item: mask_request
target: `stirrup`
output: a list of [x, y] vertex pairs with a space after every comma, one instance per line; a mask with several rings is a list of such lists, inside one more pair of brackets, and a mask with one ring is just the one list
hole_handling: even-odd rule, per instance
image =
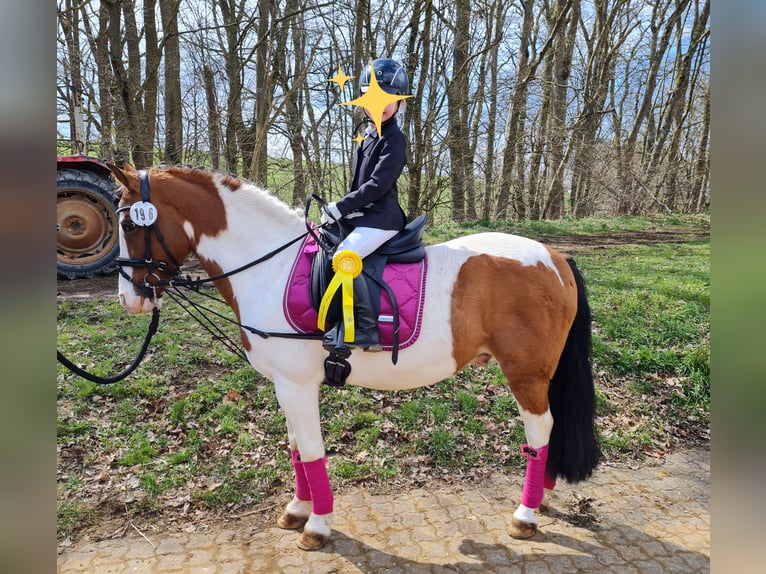
[[333, 387], [343, 387], [347, 378], [351, 371], [351, 367], [347, 360], [351, 353], [350, 348], [342, 347], [331, 351], [329, 355], [324, 362], [325, 375], [323, 383]]

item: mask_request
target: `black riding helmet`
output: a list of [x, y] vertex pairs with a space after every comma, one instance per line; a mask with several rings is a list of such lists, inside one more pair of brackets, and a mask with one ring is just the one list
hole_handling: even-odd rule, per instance
[[[406, 71], [402, 64], [395, 60], [391, 59], [376, 59], [372, 63], [377, 83], [386, 92], [390, 94], [401, 95], [406, 95], [409, 91], [409, 79]], [[364, 68], [361, 74], [359, 82], [359, 88], [361, 93], [365, 93], [369, 87], [370, 81], [370, 67], [368, 63]]]

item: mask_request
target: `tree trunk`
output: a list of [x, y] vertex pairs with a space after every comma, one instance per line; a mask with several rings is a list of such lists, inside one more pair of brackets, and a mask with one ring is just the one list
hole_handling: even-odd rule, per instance
[[203, 69], [203, 78], [205, 89], [207, 109], [208, 143], [211, 160], [211, 165], [214, 170], [220, 170], [220, 114], [219, 116], [213, 69], [206, 65]]
[[467, 115], [468, 101], [468, 54], [470, 38], [470, 2], [466, 0], [457, 0], [455, 6], [455, 25], [452, 76], [447, 88], [448, 102], [448, 131], [450, 158], [450, 174], [452, 193], [451, 220], [459, 223], [466, 218], [465, 201], [468, 184], [468, 148], [469, 144]]
[[[519, 61], [518, 65], [504, 130], [504, 138], [505, 142], [502, 157], [502, 163], [495, 214], [495, 219], [502, 219], [509, 218], [508, 210], [515, 163], [517, 157], [523, 157], [523, 144], [521, 136], [525, 127], [528, 91], [529, 84], [534, 74], [535, 65], [530, 62], [530, 52], [534, 19], [534, 0], [521, 0], [523, 16], [519, 46]], [[514, 201], [515, 215], [519, 217], [525, 217], [524, 202], [517, 199]]]
[[[592, 181], [596, 149], [598, 145], [597, 136], [614, 76], [614, 63], [621, 44], [625, 42], [629, 34], [637, 24], [637, 20], [631, 18], [625, 9], [629, 7], [629, 0], [617, 0], [610, 11], [607, 0], [594, 0], [595, 16], [594, 25], [590, 35], [586, 37], [588, 63], [582, 97], [582, 107], [574, 128], [572, 139], [573, 172], [570, 199], [570, 210], [573, 217], [590, 215], [593, 209], [591, 198]], [[625, 29], [615, 31], [618, 19], [625, 22]], [[621, 118], [613, 121], [621, 124]], [[619, 137], [615, 141], [619, 146]]]
[[424, 107], [424, 96], [431, 54], [431, 41], [430, 37], [433, 11], [433, 5], [430, 0], [423, 3], [415, 2], [410, 22], [410, 33], [407, 51], [408, 56], [403, 63], [410, 77], [410, 91], [414, 96], [408, 100], [405, 110], [403, 125], [408, 144], [408, 168], [409, 182], [407, 192], [407, 207], [406, 211], [408, 220], [414, 219], [422, 210], [421, 198], [422, 178], [427, 148], [430, 144], [426, 137], [421, 111]]
[[708, 207], [708, 189], [710, 161], [709, 156], [710, 112], [710, 85], [708, 84], [705, 93], [703, 103], [703, 124], [701, 130], [702, 137], [700, 139], [697, 155], [697, 161], [695, 166], [693, 192], [696, 196], [694, 208], [697, 212]]
[[556, 18], [563, 17], [563, 12], [569, 8], [568, 27], [561, 26], [555, 49], [554, 50], [553, 75], [554, 85], [552, 90], [551, 113], [548, 126], [549, 132], [549, 148], [546, 160], [547, 168], [547, 176], [546, 205], [542, 214], [543, 219], [560, 219], [564, 213], [564, 196], [563, 177], [566, 160], [564, 147], [567, 136], [566, 118], [567, 114], [567, 96], [575, 39], [580, 19], [580, 0], [571, 0], [567, 2], [557, 0], [555, 11]]
[[[284, 77], [284, 91], [286, 95], [285, 114], [286, 127], [292, 155], [293, 169], [292, 204], [296, 206], [305, 204], [307, 196], [306, 187], [306, 171], [304, 165], [304, 153], [305, 143], [303, 135], [303, 117], [304, 107], [302, 95], [303, 91], [299, 89], [292, 89], [287, 80], [287, 73]], [[305, 23], [303, 15], [298, 13], [300, 2], [296, 0], [288, 0], [285, 10], [287, 14], [297, 13], [290, 20], [289, 27], [292, 31], [292, 60], [294, 67], [292, 77], [295, 78], [297, 70], [304, 70], [306, 66], [305, 39], [304, 35]], [[286, 63], [281, 64], [287, 69]]]
[[65, 90], [69, 112], [69, 122], [71, 138], [75, 144], [75, 152], [87, 153], [86, 137], [82, 130], [80, 120], [82, 116], [82, 105], [80, 101], [83, 88], [81, 64], [80, 34], [80, 22], [78, 8], [72, 6], [71, 0], [66, 0], [63, 12], [58, 13], [58, 21], [63, 33], [68, 59], [68, 65], [65, 69], [65, 75], [68, 89]]
[[484, 165], [484, 188], [480, 218], [485, 221], [491, 219], [493, 200], [497, 186], [497, 172], [495, 168], [495, 156], [496, 124], [498, 101], [497, 91], [498, 85], [498, 52], [503, 33], [503, 27], [507, 12], [507, 4], [499, 0], [493, 3], [487, 19], [488, 37], [492, 37], [489, 52], [489, 61], [488, 68], [489, 82], [488, 121], [486, 139], [486, 159]]
[[[252, 153], [252, 144], [243, 120], [242, 109], [242, 81], [244, 73], [243, 68], [246, 62], [242, 54], [242, 37], [246, 34], [247, 27], [241, 27], [241, 22], [247, 17], [245, 0], [224, 0], [218, 0], [216, 4], [220, 10], [226, 43], [222, 48], [224, 55], [228, 92], [226, 106], [226, 119], [224, 141], [224, 155], [226, 167], [229, 173], [240, 174], [240, 157], [247, 158], [248, 166]], [[243, 159], [242, 168], [243, 173], [245, 164]]]
[[90, 18], [86, 11], [86, 5], [80, 6], [83, 16], [82, 21], [88, 35], [96, 69], [96, 81], [99, 98], [93, 97], [93, 101], [99, 101], [98, 111], [99, 121], [99, 149], [98, 156], [117, 162], [117, 156], [121, 155], [118, 162], [122, 164], [127, 156], [124, 150], [120, 155], [113, 144], [111, 133], [113, 123], [115, 103], [112, 97], [113, 80], [109, 62], [109, 51], [107, 31], [109, 17], [107, 8], [102, 2], [98, 8], [97, 21], [99, 30], [94, 34], [90, 22]]
[[180, 0], [171, 1], [165, 0], [160, 2], [160, 9], [163, 29], [164, 79], [165, 139], [165, 160], [172, 164], [181, 164], [183, 159], [183, 129], [180, 62], [181, 62], [178, 29], [178, 13]]
[[257, 184], [265, 187], [267, 183], [268, 165], [268, 142], [267, 133], [272, 106], [273, 93], [268, 36], [272, 19], [272, 10], [274, 6], [271, 0], [258, 0], [258, 28], [256, 54], [256, 86], [254, 120], [250, 130], [254, 145], [249, 171], [249, 177]]
[[[686, 39], [680, 20], [677, 25], [677, 37], [676, 48], [678, 55], [675, 69], [676, 77], [674, 86], [667, 103], [665, 113], [662, 117], [656, 139], [652, 144], [653, 151], [647, 172], [647, 180], [652, 181], [661, 168], [661, 159], [666, 156], [666, 177], [655, 179], [655, 196], [661, 199], [670, 209], [674, 209], [678, 200], [676, 183], [679, 164], [679, 151], [681, 136], [684, 128], [682, 124], [692, 72], [692, 66], [696, 52], [708, 35], [707, 25], [710, 9], [710, 0], [705, 0], [702, 11], [696, 15], [686, 51], [683, 52]], [[671, 142], [666, 145], [669, 137]]]
[[[660, 69], [669, 45], [672, 33], [680, 20], [682, 12], [691, 0], [665, 0], [654, 5], [652, 16], [652, 34], [648, 62], [649, 68], [643, 86], [643, 92], [639, 109], [628, 137], [623, 147], [623, 164], [620, 169], [624, 179], [621, 186], [623, 195], [618, 209], [619, 213], [629, 213], [634, 211], [631, 207], [632, 198], [634, 194], [634, 188], [642, 183], [636, 179], [636, 171], [633, 165], [635, 159], [638, 136], [643, 125], [649, 116], [655, 94]], [[669, 11], [672, 3], [676, 5], [667, 18], [663, 29], [662, 20]]]

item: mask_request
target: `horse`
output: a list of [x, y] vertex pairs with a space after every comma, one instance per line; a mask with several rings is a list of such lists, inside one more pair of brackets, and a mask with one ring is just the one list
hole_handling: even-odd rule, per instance
[[[509, 535], [519, 539], [531, 538], [538, 530], [537, 512], [560, 477], [573, 484], [590, 477], [601, 456], [595, 429], [595, 392], [591, 367], [591, 316], [583, 277], [572, 259], [533, 239], [504, 233], [483, 231], [425, 247], [428, 267], [420, 333], [415, 343], [401, 350], [395, 365], [386, 351], [370, 352], [355, 350], [349, 358], [348, 384], [381, 390], [409, 389], [431, 385], [450, 377], [472, 362], [483, 366], [496, 359], [518, 405], [526, 437], [521, 454], [528, 458], [521, 500], [512, 517]], [[300, 209], [291, 207], [254, 183], [210, 170], [162, 165], [139, 171], [127, 164], [112, 169], [119, 186], [119, 304], [133, 314], [154, 312], [186, 257], [193, 253], [241, 325], [256, 325], [261, 334], [240, 328], [241, 341], [251, 366], [273, 383], [280, 408], [286, 416], [288, 440], [296, 487], [277, 523], [279, 528], [300, 531], [296, 544], [303, 550], [321, 549], [331, 537], [333, 498], [321, 428], [319, 401], [327, 353], [318, 339], [266, 336], [261, 333], [293, 333], [282, 309], [289, 271], [300, 252], [299, 238], [306, 234], [306, 221]]]

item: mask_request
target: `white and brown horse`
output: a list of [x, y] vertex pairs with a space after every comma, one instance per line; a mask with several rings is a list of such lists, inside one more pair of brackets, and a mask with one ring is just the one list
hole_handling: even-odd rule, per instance
[[[537, 530], [535, 512], [558, 475], [573, 483], [589, 477], [600, 457], [594, 430], [594, 391], [590, 361], [590, 313], [582, 280], [574, 262], [535, 240], [502, 233], [478, 233], [427, 247], [428, 274], [421, 330], [417, 342], [401, 351], [395, 366], [389, 353], [355, 351], [349, 359], [352, 369], [346, 383], [382, 390], [410, 389], [440, 382], [473, 361], [485, 365], [492, 357], [498, 361], [519, 407], [528, 443], [521, 448], [528, 461], [521, 503], [514, 512], [510, 534], [518, 539], [532, 536]], [[122, 185], [120, 242], [121, 258], [133, 267], [119, 279], [119, 303], [130, 313], [147, 313], [161, 302], [162, 287], [148, 290], [143, 283], [170, 279], [172, 269], [193, 251], [210, 277], [236, 269], [305, 233], [303, 214], [250, 183], [205, 170], [159, 166], [141, 173], [128, 166], [113, 171]], [[326, 354], [320, 341], [258, 336], [241, 330], [241, 339], [252, 367], [274, 383], [277, 398], [284, 411], [296, 480], [295, 494], [277, 523], [281, 528], [303, 529], [297, 545], [307, 551], [322, 547], [330, 536], [333, 504], [320, 421], [319, 398]], [[241, 323], [268, 332], [290, 332], [283, 310], [283, 293], [300, 246], [294, 243], [270, 259], [214, 283]], [[130, 221], [147, 215], [141, 208], [143, 178], [143, 200], [149, 200], [157, 213], [148, 213], [150, 227], [141, 227], [147, 221]]]

